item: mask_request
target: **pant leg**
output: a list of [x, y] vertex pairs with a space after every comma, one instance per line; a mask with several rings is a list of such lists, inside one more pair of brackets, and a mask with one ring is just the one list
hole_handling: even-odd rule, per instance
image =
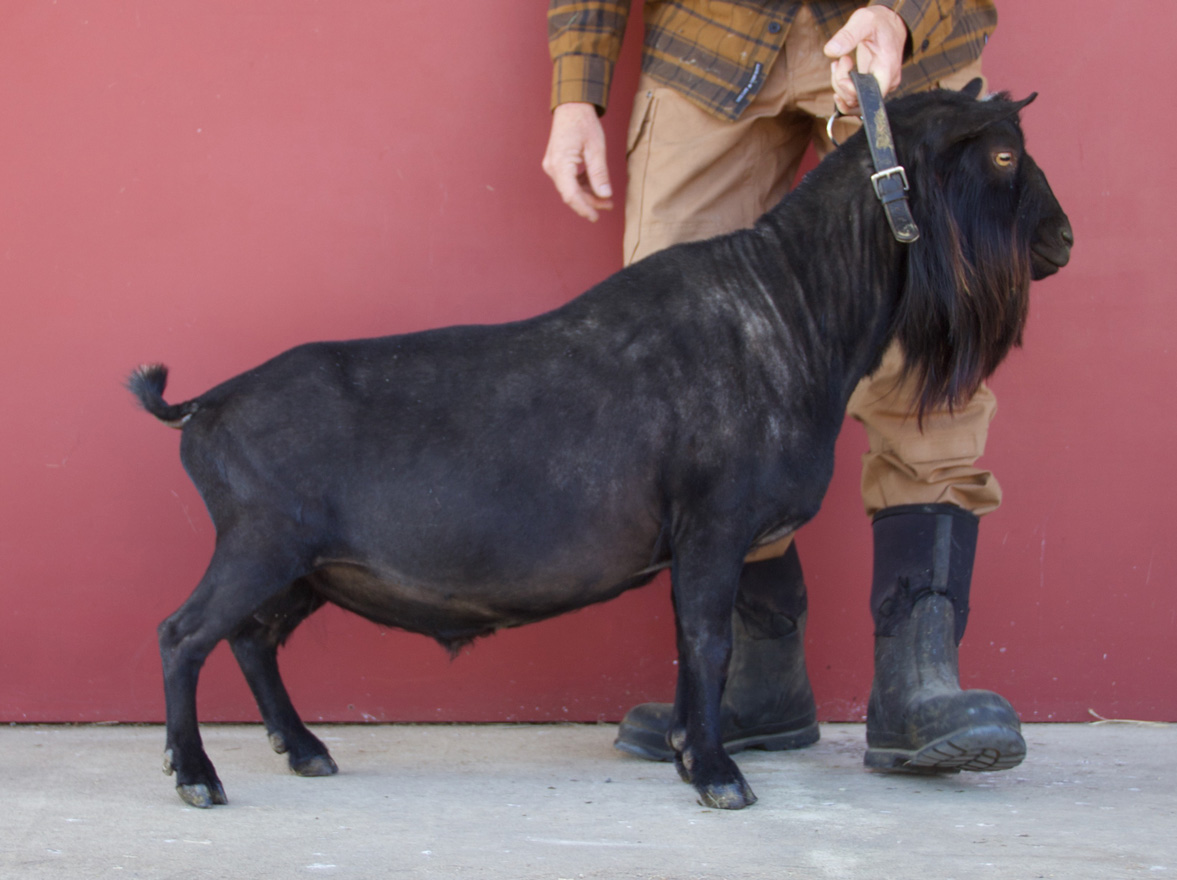
[[824, 137], [824, 117], [834, 110], [828, 62], [821, 53], [823, 38], [809, 10], [803, 7], [792, 24], [781, 54], [768, 70], [764, 86], [738, 120], [730, 121], [711, 116], [675, 92], [642, 75], [627, 138], [626, 224], [623, 256], [626, 265], [673, 244], [710, 237], [750, 226], [789, 191], [809, 144]]
[[[862, 380], [849, 401], [848, 413], [865, 426], [870, 450], [864, 455], [861, 487], [865, 510], [869, 516], [884, 508], [905, 504], [952, 503], [979, 516], [997, 509], [1002, 497], [1000, 485], [991, 472], [975, 465], [984, 451], [989, 425], [996, 412], [996, 398], [984, 384], [968, 403], [951, 411], [943, 409], [925, 416], [922, 429], [913, 415], [916, 387], [898, 383], [904, 356], [898, 344], [890, 346], [878, 371]], [[982, 74], [980, 60], [939, 82], [940, 87], [958, 89]]]
[[1001, 500], [1001, 488], [992, 473], [975, 465], [984, 450], [989, 424], [996, 411], [996, 398], [984, 384], [966, 404], [951, 411], [939, 410], [926, 415], [921, 430], [913, 411], [915, 385], [899, 381], [904, 357], [898, 344], [890, 346], [878, 371], [860, 381], [851, 398], [847, 412], [865, 426], [870, 450], [864, 455], [861, 490], [866, 511], [869, 516], [884, 508], [907, 504], [952, 503], [979, 516], [997, 509]]
[[627, 141], [628, 186], [626, 192], [626, 217], [623, 258], [627, 265], [674, 244], [708, 238], [750, 226], [774, 203], [773, 195], [788, 188], [808, 144], [808, 134], [778, 124], [776, 120], [757, 117], [730, 122], [712, 117], [675, 92], [642, 76]]

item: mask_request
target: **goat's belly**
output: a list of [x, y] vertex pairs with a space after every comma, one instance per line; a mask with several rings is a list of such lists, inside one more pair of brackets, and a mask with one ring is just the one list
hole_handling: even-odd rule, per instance
[[432, 583], [415, 578], [401, 578], [354, 562], [327, 562], [305, 579], [326, 600], [379, 624], [427, 635], [447, 645], [460, 644], [503, 628], [519, 626], [555, 616], [614, 597], [627, 590], [649, 582], [659, 568], [621, 573], [601, 573], [593, 578], [560, 576], [509, 583]]

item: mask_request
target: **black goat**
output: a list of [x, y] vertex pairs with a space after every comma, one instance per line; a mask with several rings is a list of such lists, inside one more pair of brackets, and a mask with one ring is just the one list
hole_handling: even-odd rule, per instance
[[851, 391], [896, 336], [923, 386], [920, 410], [965, 399], [1021, 338], [1030, 280], [1052, 274], [1069, 259], [1071, 226], [1024, 146], [1016, 115], [1027, 102], [937, 91], [889, 104], [896, 145], [911, 182], [912, 210], [923, 236], [911, 246], [895, 243], [871, 188], [868, 146], [858, 134], [821, 163], [791, 195], [749, 230], [665, 250], [618, 273], [558, 310], [513, 324], [447, 328], [401, 336], [301, 345], [182, 404], [164, 402], [165, 367], [141, 367], [128, 385], [151, 415], [182, 430], [181, 459], [207, 504], [218, 535], [210, 566], [191, 597], [159, 627], [167, 706], [166, 768], [176, 773], [179, 796], [197, 807], [227, 802], [199, 735], [195, 695], [200, 667], [216, 643], [227, 638], [258, 703], [273, 746], [303, 776], [336, 772], [326, 748], [299, 720], [279, 676], [275, 652], [300, 622], [327, 601], [384, 624], [431, 636], [452, 651], [474, 638], [612, 598], [671, 567], [681, 662], [671, 740], [681, 774], [710, 806], [740, 809], [756, 798], [720, 742], [720, 703], [731, 642], [730, 620], [743, 560], [750, 549], [793, 531], [816, 514], [832, 473], [834, 444]]

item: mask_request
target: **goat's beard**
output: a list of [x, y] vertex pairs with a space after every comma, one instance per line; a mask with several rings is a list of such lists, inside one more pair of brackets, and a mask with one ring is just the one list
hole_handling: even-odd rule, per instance
[[[894, 332], [905, 353], [904, 379], [913, 380], [919, 391], [913, 407], [920, 420], [936, 409], [954, 409], [966, 403], [1014, 347], [1020, 345], [1029, 305], [1031, 231], [998, 222], [997, 212], [978, 210], [953, 211], [940, 190], [929, 187], [923, 191], [937, 193], [924, 207], [928, 220], [919, 222], [922, 230], [937, 230], [911, 245], [904, 291], [895, 317]], [[967, 228], [961, 229], [960, 215]]]

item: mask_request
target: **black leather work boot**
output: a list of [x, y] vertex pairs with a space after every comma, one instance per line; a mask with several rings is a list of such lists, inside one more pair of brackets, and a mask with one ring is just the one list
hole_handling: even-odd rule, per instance
[[[783, 556], [745, 564], [733, 616], [733, 648], [721, 709], [723, 742], [729, 754], [755, 747], [773, 751], [808, 746], [819, 739], [815, 702], [805, 668], [804, 640], [807, 600], [803, 576], [795, 545], [791, 545]], [[644, 703], [629, 709], [620, 725], [614, 748], [649, 760], [670, 761], [675, 755], [666, 740], [674, 709], [670, 703]]]
[[881, 510], [874, 518], [874, 575], [870, 602], [875, 623], [875, 673], [868, 709], [866, 767], [879, 770], [914, 773], [1006, 770], [1021, 763], [1026, 750], [1018, 716], [1002, 696], [986, 690], [960, 690], [957, 652], [968, 615], [968, 598], [977, 538], [977, 517], [953, 504], [899, 506]]

